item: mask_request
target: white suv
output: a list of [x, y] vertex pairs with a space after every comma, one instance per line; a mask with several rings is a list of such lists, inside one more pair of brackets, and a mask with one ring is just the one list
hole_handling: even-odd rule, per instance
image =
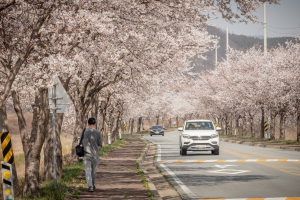
[[217, 130], [221, 130], [221, 128], [220, 127], [216, 128], [211, 120], [186, 120], [182, 128], [177, 128], [180, 133], [179, 137], [180, 155], [186, 155], [188, 150], [189, 151], [210, 151], [215, 155], [219, 155], [219, 136], [217, 132]]

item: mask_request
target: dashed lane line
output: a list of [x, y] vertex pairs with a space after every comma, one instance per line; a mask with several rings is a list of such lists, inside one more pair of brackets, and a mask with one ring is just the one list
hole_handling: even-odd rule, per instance
[[300, 160], [294, 159], [244, 159], [240, 160], [161, 160], [160, 162], [165, 164], [166, 163], [195, 163], [202, 162], [206, 163], [217, 162], [300, 162]]

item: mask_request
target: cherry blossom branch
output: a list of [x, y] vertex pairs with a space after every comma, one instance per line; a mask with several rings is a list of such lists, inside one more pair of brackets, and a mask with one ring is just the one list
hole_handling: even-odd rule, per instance
[[8, 3], [5, 5], [1, 7], [0, 8], [0, 12], [8, 8], [14, 4], [15, 4], [15, 0], [13, 0], [9, 3]]

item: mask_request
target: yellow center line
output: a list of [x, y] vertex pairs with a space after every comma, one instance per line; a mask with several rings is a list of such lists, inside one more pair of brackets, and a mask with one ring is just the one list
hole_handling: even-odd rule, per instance
[[194, 161], [197, 162], [203, 162], [207, 160], [196, 160], [198, 161]]
[[174, 163], [181, 163], [187, 161], [185, 160], [179, 160], [177, 161], [172, 162]]
[[300, 197], [289, 197], [284, 200], [300, 200]]

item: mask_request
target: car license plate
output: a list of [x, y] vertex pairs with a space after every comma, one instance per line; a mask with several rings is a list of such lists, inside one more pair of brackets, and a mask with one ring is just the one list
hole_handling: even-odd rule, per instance
[[196, 148], [206, 148], [206, 145], [196, 145]]

